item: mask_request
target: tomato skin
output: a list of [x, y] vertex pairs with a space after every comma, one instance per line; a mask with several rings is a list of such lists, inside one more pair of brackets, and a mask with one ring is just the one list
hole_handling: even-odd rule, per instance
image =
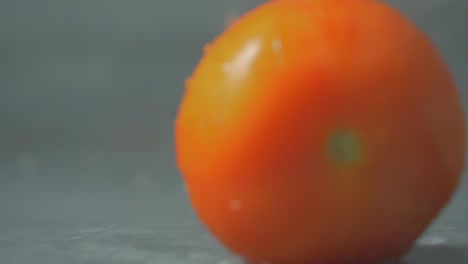
[[246, 14], [233, 24], [210, 45], [188, 81], [175, 124], [175, 138], [178, 166], [187, 185], [191, 202], [199, 218], [216, 238], [230, 250], [254, 262], [287, 263], [317, 262], [378, 261], [403, 255], [450, 200], [458, 185], [465, 158], [465, 130], [463, 109], [455, 84], [446, 65], [429, 38], [397, 11], [376, 0], [278, 0], [267, 2]]

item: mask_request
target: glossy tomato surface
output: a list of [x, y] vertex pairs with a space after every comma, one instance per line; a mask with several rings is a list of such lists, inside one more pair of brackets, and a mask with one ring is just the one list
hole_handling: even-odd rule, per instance
[[398, 11], [381, 2], [373, 0], [277, 0], [267, 2], [241, 17], [209, 45], [187, 84], [175, 124], [177, 163], [187, 185], [191, 202], [201, 221], [220, 242], [233, 252], [255, 262], [292, 263], [338, 261], [375, 261], [403, 255], [450, 200], [457, 187], [464, 164], [465, 146], [464, 116], [460, 98], [447, 66], [429, 38]]

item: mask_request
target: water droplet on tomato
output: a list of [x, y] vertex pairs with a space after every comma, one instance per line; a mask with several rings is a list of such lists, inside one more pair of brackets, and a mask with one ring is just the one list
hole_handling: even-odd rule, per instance
[[276, 55], [277, 62], [279, 65], [283, 65], [284, 63], [284, 57], [283, 46], [283, 42], [279, 39], [277, 39], [272, 41], [271, 46]]
[[184, 83], [185, 83], [185, 87], [187, 88], [191, 85], [192, 81], [192, 79], [191, 78], [187, 78]]
[[233, 69], [232, 68], [231, 64], [227, 63], [223, 63], [221, 66], [223, 71], [225, 72], [229, 72]]
[[198, 128], [205, 128], [207, 124], [207, 122], [205, 118], [200, 118], [198, 121]]
[[241, 201], [239, 200], [234, 200], [230, 201], [230, 202], [229, 206], [232, 211], [239, 211], [241, 208]]
[[185, 182], [184, 183], [184, 188], [186, 193], [189, 194], [190, 194], [190, 192], [188, 184]]
[[272, 47], [274, 51], [279, 52], [283, 51], [282, 50], [282, 41], [278, 39], [279, 40], [274, 40], [272, 43]]
[[212, 48], [212, 44], [205, 44], [203, 47], [203, 49], [204, 53], [208, 53], [211, 49]]

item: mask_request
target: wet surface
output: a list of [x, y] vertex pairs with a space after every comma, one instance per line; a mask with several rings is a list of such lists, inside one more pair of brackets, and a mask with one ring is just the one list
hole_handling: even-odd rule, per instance
[[[170, 158], [166, 158], [171, 151], [162, 152], [149, 148], [119, 148], [95, 150], [81, 149], [58, 151], [34, 151], [3, 158], [0, 164], [1, 182], [0, 187], [0, 263], [27, 263], [127, 264], [242, 264], [241, 260], [230, 255], [209, 235], [196, 219], [187, 200], [182, 182]], [[468, 223], [466, 219], [467, 187], [464, 183], [450, 205], [402, 263], [407, 264], [449, 264], [468, 263]]]

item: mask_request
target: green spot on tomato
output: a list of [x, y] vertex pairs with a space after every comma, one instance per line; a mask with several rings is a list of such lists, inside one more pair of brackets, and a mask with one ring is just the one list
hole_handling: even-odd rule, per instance
[[362, 145], [358, 136], [352, 131], [344, 129], [346, 130], [339, 130], [335, 132], [330, 135], [327, 141], [327, 154], [329, 159], [335, 164], [339, 166], [351, 166], [356, 164], [362, 157], [363, 152]]

